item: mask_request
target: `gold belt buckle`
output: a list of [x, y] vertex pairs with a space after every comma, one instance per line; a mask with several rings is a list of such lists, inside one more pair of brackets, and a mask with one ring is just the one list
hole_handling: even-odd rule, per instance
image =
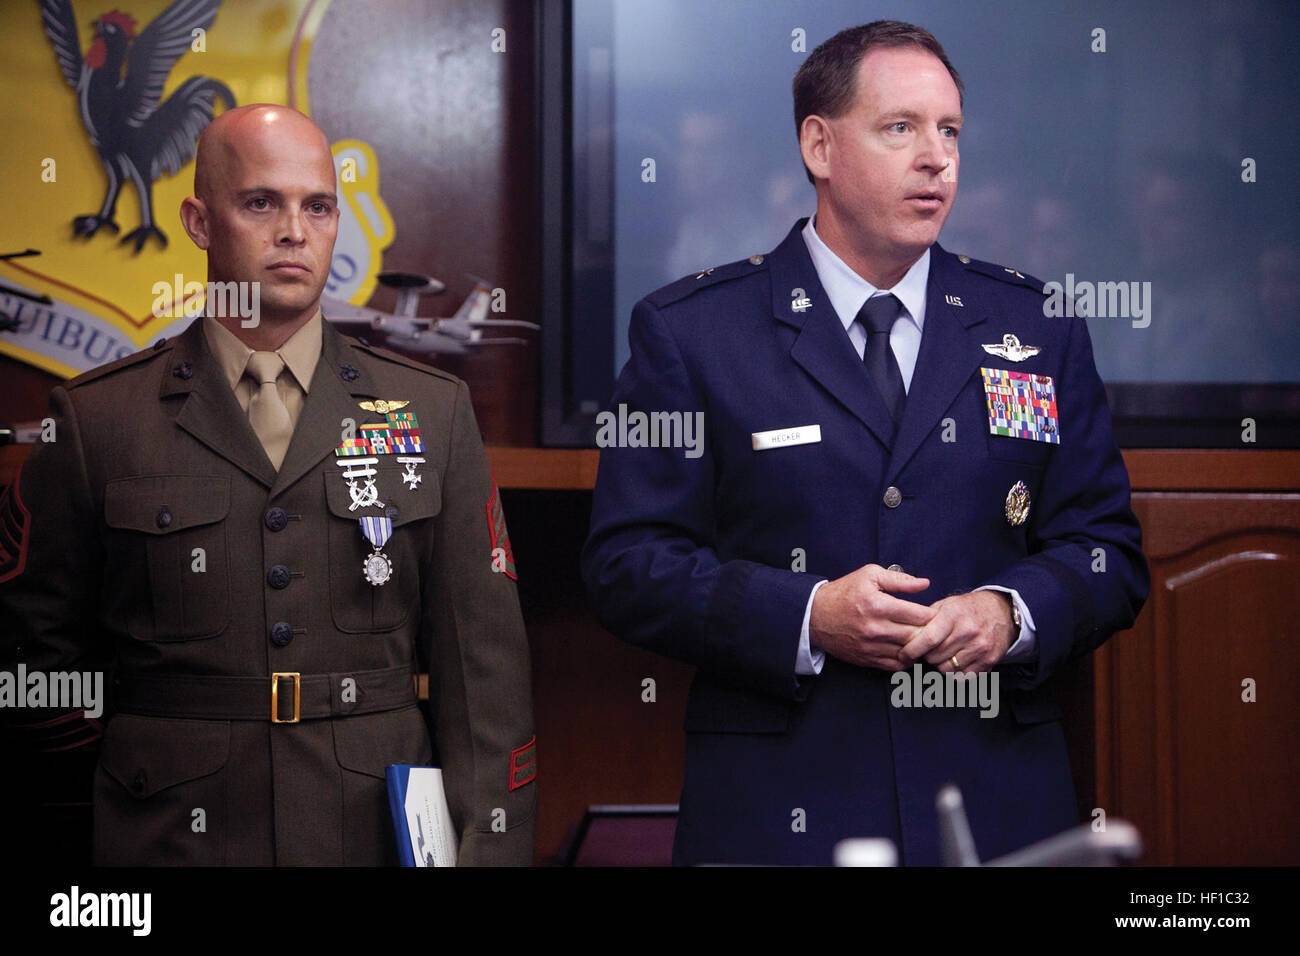
[[[300, 672], [276, 672], [271, 675], [271, 722], [280, 724], [289, 723], [298, 723], [300, 719]], [[293, 678], [293, 715], [291, 719], [281, 719], [278, 715], [278, 683], [281, 678]]]

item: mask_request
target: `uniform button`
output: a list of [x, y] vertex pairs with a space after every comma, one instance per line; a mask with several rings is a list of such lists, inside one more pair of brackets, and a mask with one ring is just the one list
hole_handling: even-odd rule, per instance
[[132, 784], [132, 790], [137, 794], [143, 795], [147, 788], [147, 776], [144, 769], [139, 769], [134, 777]]
[[893, 572], [902, 572], [903, 568], [898, 564], [895, 563], [888, 566], [887, 570]]
[[264, 514], [264, 523], [269, 530], [273, 532], [278, 532], [284, 529], [287, 523], [287, 515], [283, 508], [277, 507], [273, 507]]
[[891, 509], [897, 508], [901, 503], [902, 499], [902, 495], [898, 488], [891, 485], [885, 491], [883, 497], [883, 502], [885, 506]]
[[399, 510], [396, 506], [390, 505], [385, 508], [385, 516], [392, 521], [396, 521], [399, 515]]
[[291, 625], [285, 622], [279, 622], [273, 626], [271, 633], [271, 642], [280, 648], [286, 646], [291, 642], [293, 638]]
[[273, 588], [281, 591], [289, 585], [291, 576], [288, 568], [283, 565], [277, 564], [270, 569], [267, 575], [268, 584]]
[[161, 529], [165, 529], [171, 524], [172, 516], [168, 507], [163, 505], [157, 515], [156, 520], [157, 527]]

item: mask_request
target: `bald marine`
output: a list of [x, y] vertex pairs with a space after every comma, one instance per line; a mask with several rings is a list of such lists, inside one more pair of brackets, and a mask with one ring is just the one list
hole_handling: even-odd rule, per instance
[[291, 108], [270, 104], [251, 104], [232, 109], [213, 119], [200, 137], [196, 154], [194, 195], [185, 199], [180, 209], [183, 226], [195, 245], [206, 252], [208, 283], [237, 283], [240, 290], [256, 288], [260, 320], [250, 329], [236, 316], [213, 315], [254, 350], [274, 350], [316, 314], [329, 272], [339, 221], [334, 162], [327, 137], [311, 119]]

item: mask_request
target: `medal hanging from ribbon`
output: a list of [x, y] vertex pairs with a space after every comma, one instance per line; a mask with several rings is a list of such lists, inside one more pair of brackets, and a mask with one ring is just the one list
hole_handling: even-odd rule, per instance
[[362, 534], [375, 550], [363, 560], [363, 574], [366, 580], [374, 586], [384, 585], [391, 578], [393, 570], [392, 560], [381, 550], [392, 534], [393, 528], [392, 519], [384, 516], [365, 516], [358, 519]]
[[[357, 403], [365, 410], [385, 415], [385, 422], [365, 423], [360, 426], [360, 437], [344, 439], [335, 449], [336, 463], [342, 469], [351, 497], [350, 511], [371, 507], [383, 509], [384, 505], [379, 499], [376, 478], [379, 473], [373, 466], [377, 464], [381, 455], [402, 455], [396, 459], [407, 469], [400, 478], [413, 491], [423, 477], [415, 471], [415, 465], [424, 463], [425, 459], [417, 456], [425, 452], [417, 418], [413, 412], [400, 412], [410, 401], [381, 399]], [[386, 516], [359, 516], [360, 531], [374, 549], [363, 561], [363, 576], [374, 586], [383, 585], [391, 579], [393, 572], [392, 560], [381, 550], [393, 533], [393, 519]]]

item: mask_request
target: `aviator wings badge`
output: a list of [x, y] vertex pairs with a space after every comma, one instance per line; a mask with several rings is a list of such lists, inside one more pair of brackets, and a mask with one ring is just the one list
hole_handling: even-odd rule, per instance
[[998, 356], [1013, 362], [1021, 362], [1039, 353], [1042, 348], [1035, 346], [1021, 345], [1017, 336], [1011, 333], [1005, 333], [1001, 344], [983, 344], [983, 348], [987, 353]]
[[379, 399], [372, 401], [362, 401], [358, 402], [359, 407], [367, 410], [386, 415], [389, 411], [393, 411], [401, 409], [409, 404], [409, 400], [394, 400], [392, 401]]

